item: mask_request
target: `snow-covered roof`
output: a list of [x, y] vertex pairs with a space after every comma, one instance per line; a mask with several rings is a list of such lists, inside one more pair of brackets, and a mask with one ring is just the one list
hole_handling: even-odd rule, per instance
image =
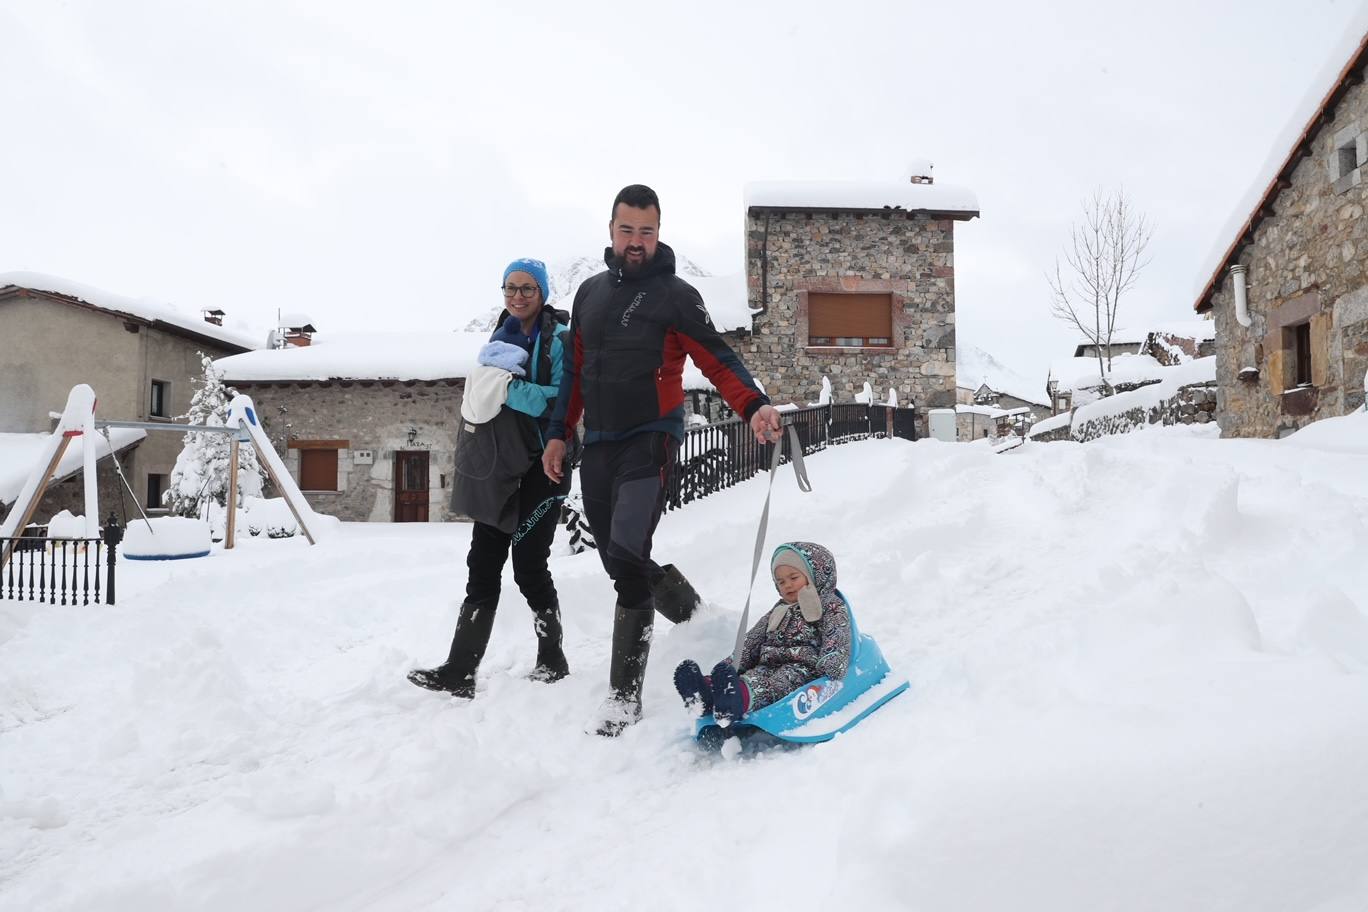
[[225, 382], [331, 380], [433, 380], [463, 378], [475, 367], [479, 350], [488, 340], [488, 332], [448, 332], [444, 333], [317, 333], [309, 346], [255, 351], [219, 359], [214, 363], [224, 374]]
[[35, 272], [18, 271], [0, 273], [0, 291], [10, 286], [52, 293], [74, 299], [96, 308], [118, 314], [137, 318], [154, 324], [161, 324], [209, 338], [237, 347], [248, 349], [258, 348], [264, 341], [265, 334], [250, 333], [246, 327], [238, 329], [220, 326], [207, 322], [199, 312], [186, 312], [170, 304], [152, 299], [127, 297], [59, 277]]
[[[1142, 344], [1148, 336], [1148, 330], [1136, 331], [1118, 328], [1113, 331], [1110, 342], [1113, 346], [1124, 345]], [[1077, 341], [1074, 346], [1076, 350], [1096, 344], [1092, 340], [1084, 338]]]
[[969, 219], [980, 214], [976, 193], [966, 188], [943, 184], [919, 184], [908, 181], [898, 182], [815, 181], [799, 182], [749, 182], [745, 187], [745, 208], [864, 210], [894, 209], [959, 214]]
[[[1102, 383], [1097, 357], [1074, 357], [1055, 360], [1050, 364], [1048, 379], [1058, 381], [1058, 389], [1062, 392], [1099, 387]], [[1114, 356], [1111, 360], [1111, 370], [1108, 376], [1112, 385], [1159, 379], [1166, 368], [1150, 355], [1124, 354]]]
[[[18, 433], [0, 432], [0, 504], [9, 505], [18, 497], [51, 435], [47, 433]], [[83, 447], [85, 435], [73, 437], [57, 468], [55, 477], [59, 479], [78, 471], [83, 463]], [[133, 429], [113, 428], [107, 430], [116, 450], [121, 450], [144, 438], [147, 432]], [[109, 456], [109, 447], [102, 431], [97, 436], [97, 459]]]
[[[255, 351], [217, 359], [215, 363], [227, 383], [282, 381], [363, 380], [423, 381], [465, 378], [476, 365], [479, 351], [488, 340], [489, 332], [452, 331], [444, 333], [317, 333], [309, 346]], [[712, 390], [716, 388], [689, 359], [685, 360], [683, 384], [686, 390]]]
[[1002, 364], [984, 350], [971, 345], [960, 345], [956, 352], [956, 364], [957, 386], [977, 391], [981, 385], [986, 385], [996, 393], [1009, 395], [1017, 399], [1039, 405], [1048, 405], [1043, 382], [1030, 380], [1016, 371]]
[[964, 404], [956, 404], [955, 408], [956, 414], [967, 414], [978, 415], [996, 419], [1031, 413], [1029, 407], [1020, 407], [1009, 410], [991, 406]]
[[1331, 109], [1349, 86], [1352, 76], [1363, 67], [1368, 49], [1368, 5], [1361, 6], [1335, 48], [1326, 54], [1317, 74], [1309, 82], [1307, 90], [1270, 148], [1269, 156], [1244, 195], [1229, 211], [1230, 215], [1218, 234], [1194, 281], [1195, 309], [1200, 312], [1210, 309], [1212, 295], [1219, 286], [1224, 269], [1232, 262], [1245, 237], [1254, 230], [1272, 200], [1283, 189], [1281, 181], [1289, 178], [1304, 156], [1310, 154], [1310, 145], [1322, 127], [1321, 115]]

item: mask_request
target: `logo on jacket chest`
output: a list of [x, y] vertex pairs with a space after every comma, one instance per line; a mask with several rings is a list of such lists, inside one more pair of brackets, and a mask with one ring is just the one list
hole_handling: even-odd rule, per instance
[[645, 299], [647, 292], [641, 291], [634, 296], [632, 300], [625, 309], [619, 322], [622, 327], [627, 327], [632, 317], [635, 312]]

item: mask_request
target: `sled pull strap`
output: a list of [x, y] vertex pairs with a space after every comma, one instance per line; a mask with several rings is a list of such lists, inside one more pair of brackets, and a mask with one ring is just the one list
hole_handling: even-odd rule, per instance
[[[746, 600], [737, 633], [732, 658], [733, 665], [739, 669], [745, 639], [749, 625], [749, 610], [753, 588], [764, 549], [773, 484], [778, 471], [783, 449], [783, 436], [775, 444], [769, 474], [769, 480], [754, 547], [752, 569]], [[805, 493], [811, 491], [811, 485], [806, 471], [801, 444], [794, 426], [790, 424], [787, 428], [790, 456], [799, 490]]]

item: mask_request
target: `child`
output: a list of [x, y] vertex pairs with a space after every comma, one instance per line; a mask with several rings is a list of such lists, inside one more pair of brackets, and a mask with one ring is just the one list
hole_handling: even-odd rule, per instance
[[789, 542], [776, 548], [771, 563], [774, 582], [781, 597], [767, 616], [761, 618], [745, 637], [739, 670], [732, 665], [730, 657], [719, 662], [707, 677], [693, 660], [683, 661], [675, 671], [675, 684], [687, 708], [696, 713], [711, 714], [723, 726], [741, 719], [747, 712], [769, 705], [806, 683], [823, 676], [838, 680], [847, 670], [851, 653], [851, 633], [846, 608], [836, 590], [837, 577], [834, 558], [826, 548], [809, 542]]

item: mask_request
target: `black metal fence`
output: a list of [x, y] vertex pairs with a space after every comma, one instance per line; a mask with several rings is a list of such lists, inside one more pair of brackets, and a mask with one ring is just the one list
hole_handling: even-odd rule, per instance
[[[666, 483], [666, 509], [674, 509], [750, 478], [767, 468], [772, 458], [774, 444], [758, 444], [746, 421], [734, 418], [723, 422], [688, 428]], [[795, 426], [805, 456], [833, 445], [892, 434], [912, 440], [916, 439], [914, 409], [855, 403], [842, 403], [808, 407], [783, 413], [784, 424]]]
[[116, 597], [115, 574], [117, 547], [123, 536], [123, 530], [111, 515], [99, 538], [50, 538], [46, 527], [39, 525], [26, 527], [20, 537], [0, 539], [0, 556], [9, 551], [9, 559], [0, 564], [0, 599], [67, 605], [98, 603], [113, 605]]

